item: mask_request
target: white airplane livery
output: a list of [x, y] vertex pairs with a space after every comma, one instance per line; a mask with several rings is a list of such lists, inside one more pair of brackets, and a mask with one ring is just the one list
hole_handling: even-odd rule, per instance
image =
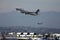
[[35, 16], [39, 14], [37, 13], [41, 10], [37, 9], [36, 12], [32, 12], [24, 10], [20, 8], [16, 8], [16, 11], [21, 11], [19, 12], [23, 13]]

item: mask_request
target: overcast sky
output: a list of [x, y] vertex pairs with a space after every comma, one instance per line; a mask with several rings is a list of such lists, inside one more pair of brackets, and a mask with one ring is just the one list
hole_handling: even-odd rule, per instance
[[15, 8], [21, 8], [32, 11], [33, 9], [34, 11], [39, 8], [39, 10], [40, 8], [42, 12], [45, 11], [50, 11], [48, 10], [53, 11], [60, 11], [60, 0], [0, 0], [0, 12], [5, 12], [15, 10]]
[[[45, 13], [45, 11], [51, 11], [49, 12], [54, 11], [55, 12], [56, 11], [60, 12], [60, 0], [0, 0], [0, 22], [0, 26], [12, 26], [16, 25], [14, 26], [18, 25], [16, 26], [21, 25], [22, 27], [22, 25], [35, 26], [33, 27], [37, 26], [37, 25], [37, 21], [38, 22], [44, 23], [40, 26], [39, 24], [38, 26], [40, 27], [44, 26], [42, 27], [52, 27], [56, 28], [54, 27], [58, 28], [56, 27], [60, 28], [60, 13], [52, 13], [48, 14], [50, 13]], [[15, 8], [22, 8], [26, 10], [32, 11], [36, 11], [36, 9], [40, 9], [41, 12], [38, 13], [41, 14], [37, 16], [25, 15], [20, 13], [20, 12], [15, 11], [14, 12]], [[3, 13], [2, 15], [1, 13], [2, 11]], [[45, 14], [42, 13], [43, 11], [44, 13]], [[6, 12], [8, 13], [5, 13]]]

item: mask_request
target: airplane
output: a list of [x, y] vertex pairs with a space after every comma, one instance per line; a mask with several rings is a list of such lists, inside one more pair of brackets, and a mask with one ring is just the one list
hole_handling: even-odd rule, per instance
[[38, 16], [38, 12], [41, 10], [37, 9], [36, 12], [30, 12], [20, 8], [21, 9], [17, 8], [16, 7], [16, 11], [20, 11], [21, 13], [25, 13], [25, 16], [27, 14], [36, 16], [37, 14]]
[[39, 25], [44, 24], [42, 23], [36, 23]]

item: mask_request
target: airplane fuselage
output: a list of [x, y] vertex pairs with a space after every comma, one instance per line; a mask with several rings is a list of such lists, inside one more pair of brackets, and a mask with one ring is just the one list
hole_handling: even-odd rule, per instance
[[[16, 8], [16, 10], [21, 12], [22, 13], [33, 15], [36, 16], [34, 15], [38, 15], [36, 10], [36, 12], [30, 12], [22, 9]], [[39, 10], [38, 9], [38, 11], [39, 11]]]

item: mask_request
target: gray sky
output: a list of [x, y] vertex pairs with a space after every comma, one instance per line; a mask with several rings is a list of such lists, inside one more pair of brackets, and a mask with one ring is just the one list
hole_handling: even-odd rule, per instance
[[21, 8], [32, 11], [33, 9], [34, 11], [39, 8], [39, 10], [40, 8], [42, 12], [45, 11], [50, 11], [48, 10], [52, 11], [50, 10], [55, 11], [60, 11], [60, 0], [0, 0], [0, 12], [5, 12], [15, 10], [16, 7]]
[[[57, 11], [60, 12], [60, 0], [0, 0], [0, 26], [16, 26], [17, 25], [18, 26], [18, 25], [21, 25], [22, 26], [22, 25], [34, 26], [35, 27], [38, 26], [38, 27], [56, 27], [57, 28], [57, 27], [60, 28], [60, 13], [51, 13], [49, 14], [49, 13], [40, 13], [45, 11], [50, 11], [51, 12], [51, 11], [54, 11], [54, 12]], [[40, 9], [41, 10], [41, 12], [39, 12], [40, 15], [37, 16], [25, 15], [20, 13], [19, 11], [18, 13], [16, 11], [14, 11], [15, 10], [15, 8], [22, 8], [26, 10], [29, 10], [29, 11], [36, 11], [36, 9]], [[42, 22], [43, 23], [42, 25], [37, 25], [37, 22]], [[5, 12], [7, 12], [6, 14]], [[13, 11], [14, 11], [14, 12]], [[3, 13], [2, 13], [3, 12]], [[2, 14], [1, 13], [2, 13]]]

